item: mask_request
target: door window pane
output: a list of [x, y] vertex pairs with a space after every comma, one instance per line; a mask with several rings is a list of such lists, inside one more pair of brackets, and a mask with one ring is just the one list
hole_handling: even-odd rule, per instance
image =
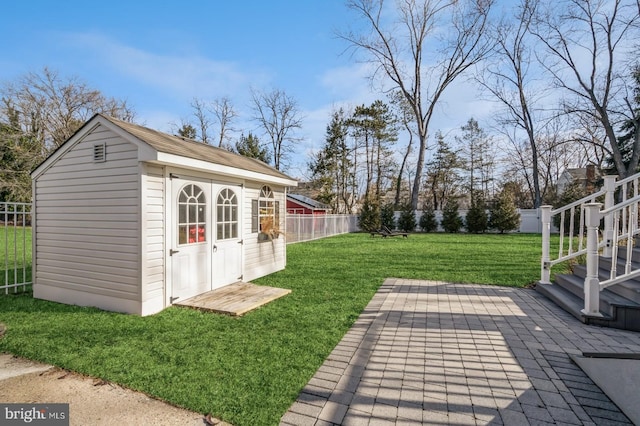
[[190, 184], [183, 187], [178, 197], [178, 243], [181, 245], [198, 243], [206, 241], [206, 200], [203, 189], [194, 184]]
[[[217, 239], [220, 240], [238, 238], [238, 216], [237, 212], [238, 208], [238, 198], [235, 192], [229, 188], [224, 188], [219, 192], [217, 199], [217, 215], [216, 219], [217, 227]], [[236, 231], [232, 232], [234, 228]]]

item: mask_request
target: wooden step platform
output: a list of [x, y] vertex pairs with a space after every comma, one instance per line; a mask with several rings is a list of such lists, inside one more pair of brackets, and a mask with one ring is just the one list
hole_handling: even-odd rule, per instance
[[182, 301], [174, 303], [174, 305], [209, 311], [234, 316], [240, 316], [250, 311], [288, 294], [291, 293], [291, 290], [265, 286], [259, 286], [251, 283], [241, 282], [237, 282], [232, 284], [210, 291], [204, 293]]

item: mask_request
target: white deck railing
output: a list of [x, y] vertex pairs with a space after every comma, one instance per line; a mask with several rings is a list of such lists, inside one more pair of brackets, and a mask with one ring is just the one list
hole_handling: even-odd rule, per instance
[[[640, 269], [635, 269], [632, 260], [632, 252], [634, 245], [634, 237], [640, 233], [638, 225], [638, 214], [640, 173], [616, 182], [616, 176], [605, 176], [603, 189], [582, 199], [563, 207], [553, 210], [551, 206], [541, 206], [542, 239], [541, 283], [550, 283], [551, 268], [555, 265], [582, 256], [586, 257], [587, 272], [584, 284], [584, 294], [585, 306], [583, 313], [594, 316], [599, 316], [599, 292], [606, 287], [640, 276]], [[599, 255], [612, 260], [608, 279], [601, 280], [599, 274]], [[558, 222], [559, 234], [556, 254], [551, 246], [550, 229], [555, 217]], [[623, 270], [618, 270], [618, 258], [623, 252], [625, 261]]]
[[32, 283], [30, 278], [31, 264], [31, 203], [14, 203], [0, 202], [0, 290], [4, 290], [4, 293], [24, 291]]

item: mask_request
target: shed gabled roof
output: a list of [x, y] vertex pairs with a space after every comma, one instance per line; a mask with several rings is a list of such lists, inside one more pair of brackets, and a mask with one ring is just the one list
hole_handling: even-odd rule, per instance
[[243, 156], [203, 143], [157, 131], [149, 128], [116, 119], [105, 115], [99, 114], [101, 116], [122, 129], [149, 145], [157, 151], [203, 161], [255, 172], [286, 179], [291, 179], [287, 175], [259, 160]]
[[[127, 122], [102, 114], [96, 114], [89, 120], [68, 140], [33, 172], [32, 176], [38, 175], [43, 168], [51, 161], [55, 161], [55, 157], [65, 151], [68, 145], [83, 138], [87, 134], [99, 123], [106, 125], [114, 130], [120, 130], [120, 135], [123, 131], [129, 140], [147, 145], [151, 149], [152, 155], [144, 160], [187, 167], [201, 165], [201, 168], [212, 169], [211, 165], [221, 166], [216, 171], [224, 170], [227, 174], [259, 176], [265, 176], [285, 185], [294, 186], [298, 183], [290, 177], [271, 166], [259, 160], [239, 155], [207, 144], [168, 134], [139, 125]], [[180, 161], [184, 159], [197, 160], [195, 161]]]

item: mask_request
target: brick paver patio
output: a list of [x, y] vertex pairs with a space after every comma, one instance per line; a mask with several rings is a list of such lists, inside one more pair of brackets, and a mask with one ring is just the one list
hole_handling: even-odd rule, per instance
[[640, 352], [640, 333], [586, 326], [532, 290], [503, 287], [396, 279], [387, 279], [354, 325], [332, 352], [281, 420], [282, 425], [359, 425], [450, 424], [463, 425], [630, 424], [629, 420], [569, 358], [569, 354], [588, 352]]

